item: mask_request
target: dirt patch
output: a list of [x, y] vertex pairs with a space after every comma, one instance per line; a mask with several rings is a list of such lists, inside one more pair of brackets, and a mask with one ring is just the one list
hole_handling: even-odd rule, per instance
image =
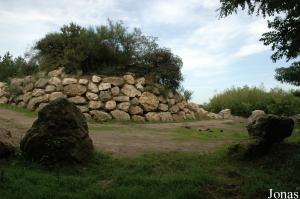
[[[197, 140], [179, 140], [168, 134], [167, 130], [184, 126], [185, 125], [191, 126], [191, 128], [230, 128], [230, 125], [235, 121], [227, 120], [220, 120], [218, 121], [212, 120], [202, 121], [179, 123], [173, 123], [137, 124], [133, 126], [130, 126], [130, 132], [123, 132], [120, 128], [120, 126], [129, 127], [125, 124], [111, 124], [111, 127], [118, 126], [115, 130], [91, 130], [90, 135], [93, 141], [95, 148], [98, 150], [110, 153], [116, 156], [134, 156], [149, 152], [174, 152], [178, 151], [185, 152], [209, 152], [213, 151], [217, 148], [229, 143], [231, 141], [209, 140], [211, 141]], [[0, 126], [11, 131], [15, 142], [18, 143], [23, 136], [30, 127], [36, 118], [31, 118], [24, 115], [24, 114], [4, 109], [0, 109]], [[151, 134], [143, 129], [153, 129]], [[90, 124], [90, 127], [99, 126], [99, 124]]]

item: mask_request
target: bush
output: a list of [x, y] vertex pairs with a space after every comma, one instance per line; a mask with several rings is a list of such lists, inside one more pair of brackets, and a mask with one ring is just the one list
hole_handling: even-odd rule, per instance
[[85, 28], [73, 23], [63, 26], [59, 32], [48, 34], [36, 43], [31, 54], [31, 58], [39, 64], [42, 69], [48, 71], [60, 66], [65, 67], [67, 73], [77, 73], [79, 70], [85, 74], [97, 73], [107, 75], [121, 75], [131, 71], [139, 76], [147, 76], [155, 82], [160, 83], [169, 88], [178, 89], [181, 81], [183, 80], [181, 72], [182, 62], [178, 56], [173, 55], [170, 49], [160, 48], [156, 42], [156, 38], [143, 35], [141, 31], [136, 28], [131, 32], [124, 26], [122, 22], [116, 22], [108, 21], [108, 24], [95, 27]]
[[286, 115], [288, 116], [298, 114], [300, 113], [300, 98], [295, 96], [290, 92], [283, 91], [282, 89], [276, 88], [272, 89], [268, 92], [263, 88], [251, 87], [246, 86], [234, 88], [234, 87], [214, 96], [207, 105], [206, 108], [210, 111], [214, 112], [218, 112], [226, 108], [230, 108], [234, 115], [248, 117], [252, 111], [258, 109], [263, 110], [267, 113], [275, 114], [280, 115]]
[[20, 57], [14, 58], [12, 56], [8, 51], [3, 57], [0, 57], [0, 81], [8, 82], [6, 81], [8, 81], [10, 77], [15, 77], [19, 76], [20, 77], [33, 74], [34, 73], [38, 71], [38, 66], [29, 62], [27, 62], [24, 58]]

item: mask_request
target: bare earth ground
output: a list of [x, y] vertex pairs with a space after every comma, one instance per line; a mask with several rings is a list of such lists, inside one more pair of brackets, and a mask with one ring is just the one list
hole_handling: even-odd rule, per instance
[[[185, 127], [201, 129], [212, 128], [226, 129], [234, 131], [239, 130], [237, 127], [232, 125], [235, 122], [240, 122], [240, 120], [206, 120], [204, 121], [198, 121], [179, 123], [147, 123], [143, 124], [111, 123], [98, 124], [92, 123], [89, 124], [90, 134], [96, 149], [102, 151], [112, 154], [115, 156], [133, 156], [149, 152], [174, 152], [178, 151], [195, 152], [200, 152], [204, 153], [213, 151], [219, 147], [232, 142], [231, 140], [211, 140], [189, 139], [179, 139], [172, 135], [172, 130]], [[18, 143], [22, 137], [31, 126], [33, 122], [36, 118], [28, 117], [21, 113], [5, 109], [0, 109], [0, 128], [5, 128], [11, 131], [15, 142]]]

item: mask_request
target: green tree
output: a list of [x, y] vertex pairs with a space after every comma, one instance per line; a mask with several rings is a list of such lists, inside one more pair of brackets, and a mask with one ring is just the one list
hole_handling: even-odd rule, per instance
[[[247, 10], [249, 15], [256, 13], [257, 15], [261, 14], [265, 17], [268, 16], [272, 16], [272, 20], [268, 20], [268, 27], [272, 30], [263, 34], [260, 40], [266, 45], [271, 45], [273, 51], [275, 51], [271, 57], [274, 62], [280, 59], [284, 58], [288, 61], [298, 58], [300, 54], [300, 0], [220, 0], [221, 4], [220, 10], [220, 17], [225, 17], [237, 12], [240, 9]], [[277, 69], [275, 77], [277, 80], [299, 86], [300, 84], [300, 61], [296, 61], [290, 65], [292, 66], [286, 68], [282, 67]]]

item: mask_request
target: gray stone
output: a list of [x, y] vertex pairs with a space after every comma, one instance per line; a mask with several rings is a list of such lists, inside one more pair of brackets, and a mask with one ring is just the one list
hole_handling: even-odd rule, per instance
[[111, 92], [113, 96], [118, 96], [120, 92], [120, 91], [119, 87], [113, 87], [112, 89], [111, 87]]
[[24, 94], [33, 90], [34, 88], [34, 87], [33, 83], [30, 83], [25, 86], [24, 87], [22, 90]]
[[143, 114], [143, 109], [139, 106], [137, 106], [133, 105], [135, 106], [130, 106], [129, 111], [130, 114], [135, 115], [139, 114]]
[[108, 101], [105, 103], [105, 109], [108, 110], [112, 110], [116, 108], [116, 102], [112, 100]]
[[128, 112], [130, 105], [130, 103], [128, 102], [123, 102], [117, 105], [118, 109], [122, 110], [126, 112]]
[[100, 83], [99, 87], [98, 88], [100, 91], [107, 90], [111, 88], [111, 84], [109, 83]]
[[83, 113], [89, 112], [89, 108], [86, 106], [81, 106], [77, 105], [77, 108], [79, 108], [79, 110]]
[[111, 92], [109, 91], [100, 91], [99, 97], [101, 101], [105, 101], [104, 102], [109, 100], [112, 99]]
[[88, 79], [79, 79], [78, 83], [84, 85], [88, 85], [89, 81]]
[[168, 110], [172, 113], [177, 113], [179, 111], [179, 107], [176, 105], [174, 105]]
[[171, 113], [169, 112], [160, 112], [159, 115], [161, 121], [166, 122], [173, 121], [173, 118]]
[[56, 91], [56, 86], [52, 85], [47, 85], [45, 89], [46, 94], [47, 93], [50, 93]]
[[50, 95], [46, 94], [45, 95], [37, 97], [31, 98], [27, 106], [27, 109], [31, 110], [35, 110], [36, 106], [40, 104], [41, 103], [48, 102], [49, 100], [49, 96]]
[[95, 83], [99, 83], [100, 82], [102, 78], [96, 75], [93, 75], [92, 78], [92, 82]]
[[223, 109], [225, 110], [221, 110], [219, 113], [220, 116], [224, 119], [230, 119], [231, 117], [231, 110], [229, 109]]
[[60, 85], [61, 85], [61, 80], [57, 77], [51, 77], [48, 81], [49, 84], [52, 85], [56, 86], [56, 87]]
[[28, 101], [32, 98], [32, 92], [28, 92], [23, 95], [23, 99], [24, 103], [26, 103], [27, 105]]
[[32, 92], [32, 96], [34, 97], [38, 97], [45, 94], [45, 91], [42, 89], [34, 89]]
[[86, 104], [86, 99], [84, 97], [80, 96], [76, 96], [74, 97], [68, 98], [69, 101], [75, 104]]
[[98, 95], [94, 93], [90, 92], [88, 92], [87, 91], [86, 96], [88, 100], [93, 100], [94, 101], [99, 99]]
[[85, 92], [86, 94], [87, 88], [85, 86], [78, 84], [71, 84], [64, 87], [64, 93], [68, 96], [80, 96], [84, 94]]
[[103, 111], [96, 110], [92, 110], [91, 112], [90, 110], [90, 114], [95, 121], [97, 121], [102, 122], [107, 121], [112, 119], [112, 116], [109, 114]]
[[98, 93], [99, 91], [99, 90], [97, 86], [97, 85], [92, 82], [91, 81], [88, 85], [88, 90], [94, 93]]
[[53, 101], [61, 97], [65, 97], [65, 95], [61, 92], [54, 92], [50, 94], [49, 95], [49, 101]]
[[113, 101], [114, 100], [118, 102], [129, 102], [130, 98], [127, 96], [115, 96], [117, 97], [113, 97]]
[[124, 75], [123, 77], [125, 81], [127, 84], [132, 84], [130, 85], [135, 84], [135, 80], [133, 76], [131, 75]]
[[130, 119], [130, 115], [127, 113], [123, 111], [119, 110], [115, 110], [110, 112], [113, 118], [117, 120], [124, 121], [129, 121]]
[[148, 121], [157, 121], [155, 122], [160, 121], [160, 117], [158, 113], [154, 112], [148, 112], [145, 116]]
[[35, 88], [45, 88], [48, 83], [48, 79], [44, 78], [40, 78], [35, 84]]
[[103, 103], [100, 101], [89, 101], [88, 107], [91, 109], [98, 109], [102, 107], [103, 107]]
[[130, 85], [126, 84], [122, 87], [121, 92], [125, 94], [126, 96], [131, 97], [141, 96], [141, 92], [138, 90], [132, 85]]
[[103, 82], [106, 83], [110, 83], [115, 86], [119, 86], [123, 85], [125, 81], [124, 80], [123, 78], [119, 77], [107, 77], [103, 79]]
[[62, 83], [64, 86], [67, 85], [72, 84], [76, 84], [77, 83], [77, 79], [73, 78], [64, 78], [62, 82]]
[[169, 108], [167, 104], [164, 104], [160, 103], [158, 107], [158, 109], [161, 111], [165, 111], [163, 112], [168, 111]]

